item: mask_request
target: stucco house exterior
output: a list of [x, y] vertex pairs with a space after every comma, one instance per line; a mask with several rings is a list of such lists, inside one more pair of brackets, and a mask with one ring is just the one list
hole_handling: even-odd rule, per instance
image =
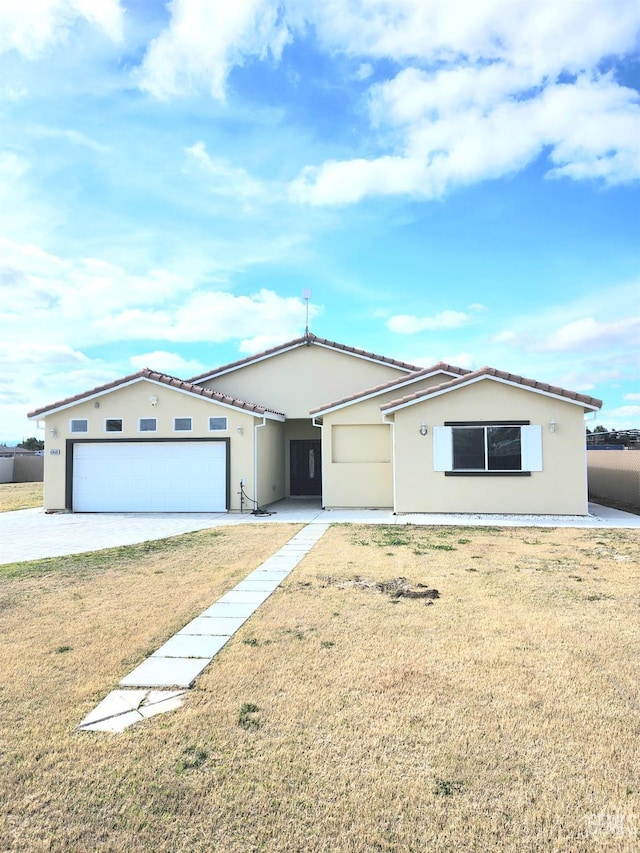
[[218, 512], [265, 507], [286, 497], [305, 496], [318, 499], [324, 507], [385, 507], [400, 513], [422, 512], [587, 514], [587, 498], [584, 414], [600, 409], [601, 400], [488, 367], [473, 371], [440, 362], [427, 369], [307, 334], [300, 338], [184, 381], [149, 369], [29, 412], [30, 419], [45, 423], [45, 509], [51, 511]]

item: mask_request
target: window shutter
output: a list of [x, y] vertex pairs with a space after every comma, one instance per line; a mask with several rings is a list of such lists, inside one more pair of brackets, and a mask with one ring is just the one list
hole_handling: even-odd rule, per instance
[[521, 462], [523, 471], [543, 471], [542, 458], [542, 433], [540, 425], [521, 426]]
[[432, 428], [433, 436], [434, 460], [434, 471], [451, 471], [453, 468], [453, 452], [452, 427], [437, 426]]

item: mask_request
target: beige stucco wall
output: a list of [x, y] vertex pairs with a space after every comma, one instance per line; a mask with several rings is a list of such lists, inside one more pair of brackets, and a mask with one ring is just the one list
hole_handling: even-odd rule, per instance
[[[45, 438], [44, 507], [49, 510], [61, 510], [65, 508], [66, 459], [66, 439], [121, 440], [135, 438], [161, 439], [216, 438], [230, 438], [230, 474], [231, 482], [230, 509], [240, 509], [239, 482], [243, 476], [246, 481], [245, 491], [250, 495], [254, 494], [253, 429], [256, 419], [253, 415], [173, 389], [165, 385], [143, 380], [130, 385], [115, 389], [94, 399], [79, 403], [46, 418]], [[156, 417], [158, 429], [156, 433], [139, 433], [137, 420], [141, 417]], [[193, 432], [173, 432], [173, 417], [191, 417], [193, 421]], [[105, 433], [104, 423], [107, 418], [123, 418], [123, 433]], [[208, 417], [227, 417], [227, 431], [208, 431]], [[88, 419], [89, 432], [81, 434], [70, 432], [70, 420]], [[150, 401], [151, 396], [158, 398], [158, 406], [152, 407]], [[51, 435], [51, 429], [57, 430], [57, 438]], [[239, 434], [237, 427], [242, 427], [243, 435]]]
[[[380, 410], [381, 398], [374, 398], [324, 415], [322, 428], [323, 444], [323, 506], [328, 507], [393, 507], [392, 450], [391, 426], [383, 424]], [[341, 455], [334, 451], [333, 442], [340, 427], [370, 425], [387, 429], [388, 455], [386, 461], [333, 461]], [[363, 429], [358, 455], [360, 459], [380, 460], [380, 433], [368, 433]]]
[[[461, 512], [559, 514], [587, 514], [584, 412], [581, 406], [486, 379], [395, 412], [395, 491], [397, 512]], [[433, 426], [443, 426], [446, 421], [499, 421], [508, 419], [525, 420], [542, 425], [543, 471], [531, 473], [529, 477], [473, 476], [446, 477], [444, 472], [434, 471], [433, 448]], [[422, 420], [428, 425], [428, 434], [423, 437], [418, 430]], [[552, 419], [557, 422], [556, 433], [550, 433], [547, 426]]]
[[258, 477], [257, 501], [260, 508], [283, 498], [286, 492], [284, 454], [285, 456], [285, 444], [284, 439], [285, 423], [266, 420], [264, 425], [254, 427], [257, 443], [257, 455]]
[[243, 367], [202, 384], [246, 401], [256, 402], [273, 410], [286, 414], [287, 418], [308, 418], [310, 409], [335, 401], [344, 397], [408, 374], [391, 366], [377, 363], [342, 352], [313, 344], [302, 346]]
[[[396, 388], [373, 397], [336, 410], [323, 416], [323, 504], [327, 507], [393, 507], [393, 469], [392, 426], [383, 422], [380, 406], [409, 394], [437, 385], [449, 378], [441, 375], [424, 378], [401, 389]], [[385, 461], [380, 461], [381, 440], [379, 431], [369, 433], [366, 429], [360, 431], [361, 441], [355, 456], [376, 461], [337, 461], [341, 454], [334, 451], [334, 437], [339, 437], [340, 427], [370, 425], [386, 431], [388, 453]]]

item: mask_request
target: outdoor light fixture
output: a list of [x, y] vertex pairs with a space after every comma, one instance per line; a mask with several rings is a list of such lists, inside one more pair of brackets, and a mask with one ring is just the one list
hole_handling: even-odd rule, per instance
[[244, 430], [242, 426], [237, 426], [236, 429], [237, 433], [241, 436], [243, 436], [244, 432]]
[[150, 399], [150, 403], [152, 407], [156, 407], [158, 404], [158, 399], [156, 396], [152, 396], [148, 399]]
[[556, 432], [557, 423], [554, 419], [549, 422], [549, 430], [552, 434]]
[[428, 431], [428, 429], [426, 423], [422, 422], [419, 427], [419, 431], [422, 436], [426, 436]]
[[50, 429], [50, 434], [53, 438], [57, 438], [58, 434], [57, 428], [54, 427]]

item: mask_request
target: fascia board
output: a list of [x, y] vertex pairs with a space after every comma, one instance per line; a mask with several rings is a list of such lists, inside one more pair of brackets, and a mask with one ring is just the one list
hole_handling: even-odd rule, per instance
[[446, 375], [456, 379], [460, 375], [448, 371], [438, 370], [416, 377], [408, 377], [392, 387], [380, 389], [376, 391], [336, 405], [328, 407], [319, 411], [315, 412], [315, 416], [319, 416], [331, 413], [357, 404], [374, 398], [382, 394], [390, 392], [431, 377], [437, 375]]
[[28, 420], [36, 421], [78, 405], [103, 397], [123, 388], [129, 387], [141, 382], [146, 382], [162, 389], [186, 395], [193, 399], [197, 399], [258, 418], [266, 417], [274, 420], [283, 421], [287, 420], [284, 416], [270, 412], [258, 413], [245, 408], [226, 403], [180, 388], [162, 382], [148, 377], [137, 377], [132, 380], [99, 392], [93, 393], [60, 406], [43, 411]]
[[393, 413], [416, 404], [430, 400], [442, 395], [456, 391], [478, 382], [487, 381], [493, 381], [529, 392], [535, 393], [562, 402], [580, 406], [583, 410], [598, 411], [598, 407], [587, 404], [578, 400], [574, 400], [565, 396], [556, 394], [502, 378], [490, 375], [479, 376], [450, 388], [441, 389], [441, 390], [403, 403], [388, 409], [384, 409], [385, 414]]

